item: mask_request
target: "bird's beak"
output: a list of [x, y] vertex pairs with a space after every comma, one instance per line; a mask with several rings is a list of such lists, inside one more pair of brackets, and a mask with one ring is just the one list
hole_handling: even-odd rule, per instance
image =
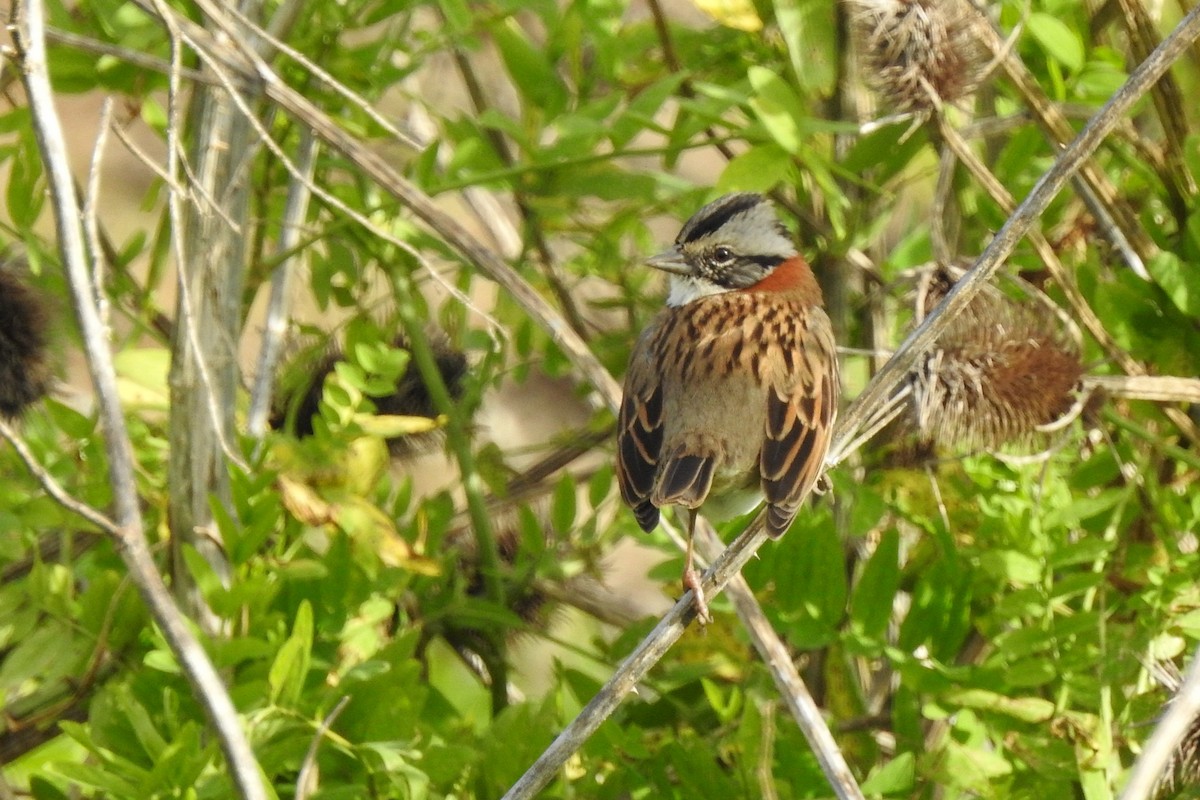
[[691, 274], [691, 270], [678, 247], [673, 247], [649, 258], [645, 263], [651, 267], [672, 274], [686, 276]]

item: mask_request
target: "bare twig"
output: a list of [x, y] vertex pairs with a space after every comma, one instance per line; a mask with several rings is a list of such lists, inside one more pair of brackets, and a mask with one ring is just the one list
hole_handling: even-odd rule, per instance
[[[139, 67], [156, 71], [165, 75], [171, 71], [171, 62], [149, 55], [71, 32], [48, 27], [46, 33], [47, 40], [86, 52], [113, 57]], [[210, 80], [202, 72], [182, 67], [180, 75], [194, 82], [205, 83]]]
[[1081, 380], [1086, 390], [1098, 389], [1113, 397], [1144, 400], [1155, 402], [1182, 402], [1200, 404], [1200, 379], [1169, 376], [1086, 376]]
[[548, 333], [586, 382], [597, 389], [604, 398], [619, 397], [620, 389], [583, 341], [558, 313], [512, 268], [483, 245], [450, 215], [438, 208], [431, 198], [397, 172], [387, 160], [340, 127], [302, 94], [284, 83], [265, 61], [244, 53], [235, 53], [215, 42], [208, 32], [163, 7], [162, 15], [170, 15], [172, 23], [186, 29], [190, 43], [195, 49], [242, 79], [257, 76], [266, 96], [301, 123], [311, 128], [315, 135], [354, 164], [365, 176], [390, 193], [487, 277], [503, 287], [535, 322]]
[[300, 137], [297, 167], [303, 179], [293, 179], [290, 183], [277, 246], [281, 259], [274, 271], [271, 281], [271, 289], [263, 336], [247, 422], [248, 432], [253, 437], [261, 437], [265, 431], [273, 391], [275, 375], [290, 315], [291, 289], [295, 273], [302, 263], [297, 254], [292, 252], [297, 243], [306, 217], [318, 147], [317, 139], [305, 128]]
[[116, 528], [110, 532], [137, 588], [211, 719], [239, 795], [250, 800], [266, 800], [267, 796], [255, 758], [224, 684], [165, 587], [145, 537], [136, 488], [133, 453], [117, 390], [115, 372], [97, 308], [93, 301], [82, 232], [62, 126], [55, 109], [46, 60], [44, 11], [41, 0], [13, 5], [14, 32], [35, 133], [47, 173], [63, 262], [104, 429], [110, 482], [113, 493]]
[[[819, 708], [806, 687], [785, 644], [772, 627], [748, 584], [740, 574], [735, 574], [727, 587], [736, 612], [742, 624], [751, 635], [755, 648], [771, 673], [780, 692], [817, 758], [825, 775], [839, 800], [862, 800], [863, 794], [824, 720]], [[708, 557], [718, 554], [723, 544], [706, 521], [698, 526], [697, 541], [701, 553]]]
[[341, 698], [330, 712], [320, 723], [312, 738], [296, 780], [295, 800], [305, 800], [317, 790], [316, 781], [316, 758], [319, 747], [327, 733], [350, 700], [350, 696], [346, 695]]
[[113, 105], [111, 97], [106, 97], [101, 106], [97, 137], [94, 145], [88, 178], [83, 214], [84, 231], [92, 257], [93, 285], [100, 318], [103, 325], [107, 330], [110, 322], [107, 295], [105, 291], [104, 254], [100, 242], [100, 230], [97, 211], [99, 200], [103, 157], [112, 117]]
[[10, 443], [29, 471], [50, 497], [66, 509], [90, 522], [110, 535], [119, 536], [120, 530], [115, 522], [98, 510], [70, 495], [40, 463], [21, 436], [0, 415], [0, 435]]
[[[1117, 362], [1124, 370], [1135, 373], [1140, 372], [1140, 365], [1127, 353], [1118, 346], [1103, 323], [1087, 303], [1070, 272], [1066, 269], [1045, 237], [1036, 227], [1032, 227], [1026, 234], [1038, 255], [1063, 292], [1072, 310], [1110, 358]], [[1015, 201], [1008, 190], [970, 148], [955, 129], [939, 114], [936, 119], [938, 133], [949, 148], [1006, 214], [1011, 214], [1015, 207]]]
[[1193, 722], [1200, 714], [1200, 652], [1196, 652], [1193, 657], [1184, 679], [1134, 765], [1127, 783], [1118, 800], [1145, 800], [1152, 797], [1156, 786], [1166, 766]]
[[[608, 682], [551, 744], [504, 796], [502, 800], [524, 800], [532, 797], [550, 781], [567, 760], [615, 710], [626, 695], [633, 690], [649, 671], [681, 636], [696, 614], [692, 594], [689, 590], [683, 596], [616, 670]], [[740, 536], [718, 558], [702, 577], [703, 590], [710, 597], [714, 596], [724, 588], [767, 539], [764, 522], [764, 515], [760, 513]]]
[[[1012, 51], [1008, 43], [995, 28], [989, 18], [973, 4], [966, 4], [979, 13], [981, 39], [990, 48], [1001, 67], [1025, 101], [1037, 122], [1054, 144], [1064, 144], [1072, 139], [1072, 129], [1061, 110], [1047, 98], [1026, 66]], [[1119, 196], [1115, 187], [1104, 172], [1089, 159], [1077, 168], [1080, 178], [1092, 188], [1098, 200], [1112, 210], [1115, 223], [1124, 235], [1122, 241], [1127, 241], [1139, 258], [1138, 264], [1144, 263], [1158, 252], [1158, 248], [1143, 229], [1128, 206]]]

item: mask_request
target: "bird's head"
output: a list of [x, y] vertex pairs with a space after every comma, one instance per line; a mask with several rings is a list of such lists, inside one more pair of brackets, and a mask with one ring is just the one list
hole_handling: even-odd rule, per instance
[[770, 203], [761, 195], [754, 193], [736, 193], [723, 196], [698, 210], [682, 228], [673, 247], [647, 260], [647, 265], [671, 274], [671, 288], [668, 305], [679, 306], [701, 297], [729, 291], [748, 289], [763, 281], [780, 265], [798, 255], [789, 235], [776, 216]]

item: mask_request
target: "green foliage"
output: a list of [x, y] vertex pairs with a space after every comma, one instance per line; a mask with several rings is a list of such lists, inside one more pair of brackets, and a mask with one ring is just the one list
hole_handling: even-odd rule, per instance
[[[316, 312], [295, 327], [298, 356], [280, 380], [283, 395], [312, 384], [312, 366], [336, 339], [344, 356], [323, 379], [311, 438], [276, 431], [227, 443], [250, 468], [229, 467], [230, 496], [210, 498], [227, 571], [190, 544], [169, 564], [167, 425], [175, 280], [166, 184], [151, 176], [122, 221], [103, 197], [98, 213], [117, 367], [147, 530], [164, 574], [188, 575], [215, 619], [203, 642], [227, 683], [267, 780], [279, 798], [499, 798], [653, 626], [650, 618], [614, 627], [576, 595], [626, 536], [667, 560], [650, 572], [674, 594], [680, 560], [663, 533], [644, 538], [620, 503], [610, 462], [612, 413], [587, 406], [588, 421], [555, 440], [502, 448], [471, 416], [506, 384], [580, 378], [571, 357], [517, 299], [503, 292], [492, 302], [469, 260], [338, 152], [321, 150], [313, 182], [323, 190], [303, 222], [301, 291]], [[311, 3], [280, 33], [285, 42], [416, 139], [400, 143], [361, 107], [290, 55], [269, 56], [282, 78], [490, 244], [495, 220], [463, 201], [482, 192], [501, 202], [522, 241], [507, 263], [580, 332], [604, 367], [621, 375], [636, 333], [662, 303], [660, 279], [639, 266], [705, 200], [732, 189], [770, 192], [824, 284], [844, 356], [847, 398], [862, 389], [872, 369], [862, 350], [895, 347], [913, 320], [910, 277], [945, 242], [954, 258], [972, 259], [1006, 220], [1000, 204], [962, 168], [938, 177], [943, 136], [906, 118], [865, 129], [845, 110], [869, 105], [843, 47], [852, 11], [829, 0], [747, 2], [760, 27], [680, 8], [659, 28], [643, 7], [614, 2]], [[1195, 432], [1153, 403], [1099, 399], [1035, 463], [983, 453], [926, 455], [895, 430], [831, 475], [834, 486], [744, 573], [801, 667], [868, 797], [1113, 798], [1166, 695], [1148, 677], [1148, 662], [1179, 659], [1200, 640]], [[37, 798], [226, 798], [234, 789], [205, 713], [129, 580], [114, 542], [45, 494], [11, 446], [0, 451], [0, 753], [7, 782]], [[718, 620], [703, 634], [690, 632], [561, 771], [546, 797], [810, 798], [831, 796], [817, 761], [724, 599], [713, 599]], [[1146, 101], [1094, 159], [1151, 248], [1144, 279], [1123, 263], [1077, 195], [1064, 194], [1040, 224], [1114, 344], [1153, 375], [1200, 375], [1200, 227], [1197, 110]], [[64, 101], [115, 97], [118, 121], [163, 149], [171, 40], [161, 23], [128, 2], [91, 0], [49, 8], [53, 26], [92, 44], [51, 43], [52, 79]], [[1124, 26], [1066, 2], [1001, 3], [997, 18], [1044, 94], [1074, 119], [1108, 99], [1135, 64]], [[1, 244], [21, 251], [56, 307], [56, 358], [76, 386], [86, 383], [49, 223], [44, 167], [18, 91], [0, 113]], [[1004, 187], [1019, 200], [1060, 152], [1029, 117], [1030, 101], [998, 69], [979, 96], [944, 110]], [[32, 409], [17, 427], [48, 477], [79, 501], [107, 512], [112, 500], [104, 433], [89, 403], [64, 396]], [[419, 361], [395, 342], [398, 308], [446, 330], [472, 363], [458, 399], [434, 418], [373, 413]], [[242, 310], [246, 339], [256, 343], [263, 325], [252, 309], [274, 273], [290, 175], [271, 148], [258, 148], [246, 164], [253, 218], [236, 221], [248, 249]], [[465, 487], [488, 494], [488, 532], [466, 522], [459, 490], [420, 490], [421, 467], [393, 459], [384, 440], [452, 425], [472, 436]], [[523, 485], [525, 465], [566, 441], [596, 458]], [[253, 108], [290, 159], [300, 136], [296, 120], [255, 94]], [[1116, 373], [1111, 350], [1086, 337], [1082, 357], [1091, 373]], [[504, 706], [482, 675], [505, 673], [524, 690]], [[1041, 282], [1043, 264], [1022, 245], [1009, 270]], [[1194, 96], [1198, 66], [1192, 53], [1174, 71], [1185, 97]], [[186, 88], [205, 64], [183, 47]], [[1073, 316], [1067, 295], [1050, 280], [1045, 292]], [[970, 118], [1000, 120], [990, 130], [969, 129]], [[235, 402], [240, 431], [249, 397]], [[339, 204], [368, 218], [365, 230]]]

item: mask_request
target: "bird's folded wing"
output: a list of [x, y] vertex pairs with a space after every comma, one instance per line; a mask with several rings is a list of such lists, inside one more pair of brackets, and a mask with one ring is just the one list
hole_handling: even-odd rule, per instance
[[768, 505], [768, 532], [777, 537], [785, 531], [820, 474], [828, 448], [835, 416], [838, 380], [836, 354], [829, 328], [809, 327], [806, 343], [792, 375], [776, 375], [767, 394], [767, 410], [764, 442], [760, 457], [760, 472], [764, 496]]

